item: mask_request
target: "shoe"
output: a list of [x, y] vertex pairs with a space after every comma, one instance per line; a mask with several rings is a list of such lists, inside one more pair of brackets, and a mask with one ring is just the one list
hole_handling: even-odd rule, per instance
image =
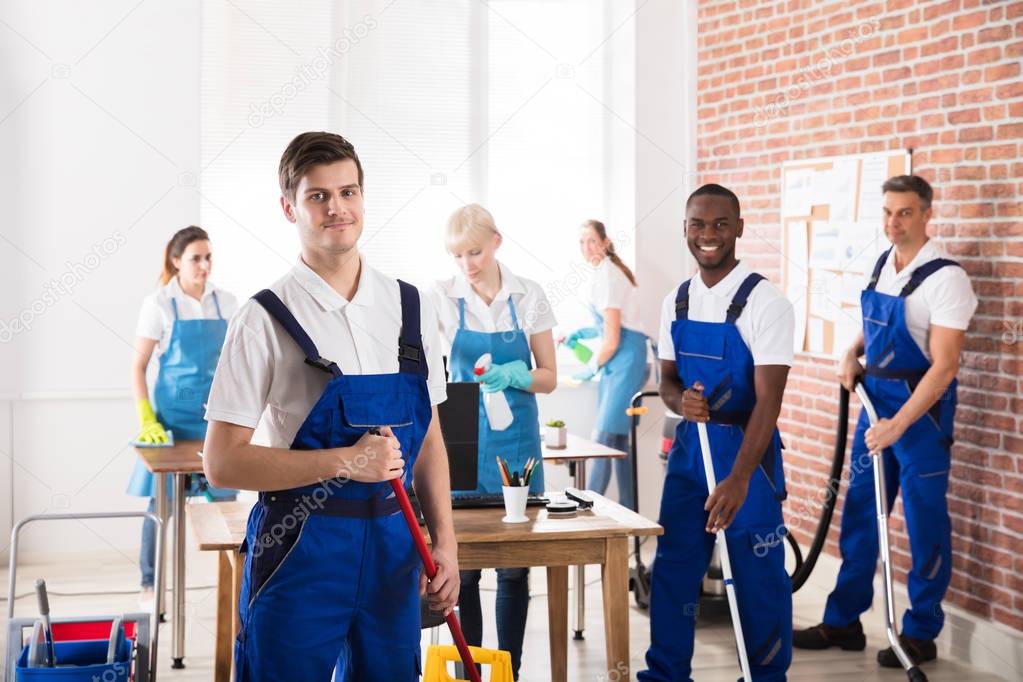
[[815, 650], [822, 650], [835, 646], [847, 651], [862, 651], [866, 645], [866, 640], [861, 624], [859, 620], [845, 627], [833, 627], [823, 623], [803, 630], [794, 631], [792, 644], [795, 648]]
[[[917, 639], [900, 634], [900, 642], [903, 648], [912, 661], [916, 665], [936, 659], [936, 646], [934, 640]], [[903, 668], [893, 649], [889, 647], [878, 652], [877, 661], [882, 667], [893, 668]]]

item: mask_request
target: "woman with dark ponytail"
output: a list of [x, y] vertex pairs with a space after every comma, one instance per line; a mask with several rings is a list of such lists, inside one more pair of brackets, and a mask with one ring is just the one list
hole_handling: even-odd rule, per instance
[[[171, 437], [180, 440], [204, 440], [206, 431], [205, 406], [227, 328], [227, 321], [238, 308], [235, 297], [209, 283], [212, 260], [209, 236], [201, 227], [189, 226], [174, 234], [165, 249], [159, 289], [144, 299], [136, 331], [135, 353], [132, 365], [132, 383], [140, 424], [137, 444], [155, 446], [168, 443]], [[146, 604], [153, 600], [155, 526], [146, 520], [143, 527], [140, 561], [142, 594], [139, 602]], [[154, 477], [140, 461], [136, 462], [128, 488], [128, 494], [150, 498], [150, 512], [154, 507]], [[214, 490], [197, 477], [190, 495], [202, 490], [209, 498], [233, 498], [236, 491]], [[145, 373], [155, 350], [158, 351], [158, 371], [151, 397]]]
[[[593, 436], [596, 441], [610, 447], [628, 452], [629, 420], [625, 412], [633, 396], [645, 384], [649, 370], [647, 363], [647, 335], [642, 331], [636, 277], [615, 251], [613, 242], [608, 238], [604, 224], [596, 220], [588, 220], [580, 227], [580, 247], [584, 258], [594, 269], [589, 305], [595, 322], [594, 326], [579, 329], [563, 341], [572, 349], [584, 338], [602, 338], [601, 346], [593, 355], [588, 369], [576, 378], [591, 379], [599, 373], [597, 411]], [[613, 460], [621, 504], [634, 510], [632, 464], [629, 458]], [[598, 459], [593, 463], [587, 487], [603, 494], [609, 485], [612, 464], [606, 459]]]

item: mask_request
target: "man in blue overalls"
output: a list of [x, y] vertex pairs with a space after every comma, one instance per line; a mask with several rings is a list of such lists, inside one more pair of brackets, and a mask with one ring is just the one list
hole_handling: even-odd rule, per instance
[[[659, 520], [665, 531], [658, 541], [651, 586], [651, 645], [646, 654], [648, 669], [639, 673], [641, 682], [691, 682], [695, 624], [701, 582], [710, 561], [716, 531], [726, 532], [742, 627], [753, 679], [762, 682], [784, 681], [791, 657], [791, 583], [784, 566], [782, 501], [785, 495], [780, 439], [776, 426], [793, 351], [793, 307], [780, 291], [735, 259], [735, 243], [744, 231], [738, 199], [729, 189], [711, 183], [696, 190], [687, 200], [685, 230], [688, 246], [699, 267], [699, 274], [669, 293], [663, 303], [659, 347], [662, 372], [660, 395], [669, 409], [683, 415], [668, 462]], [[708, 491], [695, 422], [706, 422], [718, 486]]]
[[[244, 305], [230, 325], [208, 403], [204, 467], [214, 485], [261, 491], [249, 519], [243, 551], [247, 554], [240, 603], [240, 630], [234, 654], [238, 681], [285, 680], [327, 682], [337, 670], [336, 680], [418, 681], [420, 670], [420, 591], [428, 590], [431, 609], [448, 614], [458, 600], [458, 564], [451, 514], [448, 466], [435, 406], [445, 398], [441, 345], [434, 310], [414, 287], [374, 270], [358, 252], [357, 243], [363, 227], [363, 171], [353, 146], [343, 138], [329, 133], [303, 133], [290, 142], [279, 165], [284, 216], [298, 227], [302, 257], [289, 273]], [[389, 482], [398, 478], [415, 487], [430, 533], [438, 574], [427, 587], [419, 558]], [[268, 447], [251, 443], [257, 422], [265, 432]]]
[[[839, 366], [839, 379], [850, 390], [862, 376], [880, 421], [870, 429], [866, 413], [861, 411], [854, 439], [850, 480], [842, 515], [840, 545], [842, 564], [835, 588], [828, 599], [822, 624], [794, 633], [794, 647], [821, 650], [834, 646], [847, 650], [862, 650], [866, 643], [859, 616], [871, 606], [878, 545], [871, 451], [883, 450], [889, 509], [901, 487], [912, 560], [908, 583], [911, 606], [903, 617], [901, 641], [908, 655], [918, 664], [936, 658], [935, 640], [944, 623], [941, 601], [951, 579], [951, 529], [946, 500], [956, 397], [956, 378], [965, 332], [978, 303], [965, 271], [953, 261], [943, 258], [936, 244], [927, 237], [926, 226], [931, 216], [932, 188], [919, 176], [895, 176], [883, 184], [885, 233], [892, 245], [877, 261], [870, 280], [861, 297], [863, 331], [846, 352]], [[900, 664], [890, 646], [877, 654], [881, 666], [900, 668]], [[866, 355], [865, 373], [859, 358]]]

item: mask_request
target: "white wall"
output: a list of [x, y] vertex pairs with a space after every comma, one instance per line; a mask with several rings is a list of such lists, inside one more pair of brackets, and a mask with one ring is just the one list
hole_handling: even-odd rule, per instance
[[[198, 201], [193, 186], [199, 171], [199, 1], [167, 3], [80, 3], [69, 0], [45, 3], [18, 0], [5, 3], [0, 37], [0, 182], [0, 200], [8, 213], [0, 229], [0, 392], [0, 533], [9, 530], [10, 518], [51, 510], [76, 511], [135, 508], [140, 504], [122, 494], [134, 456], [125, 446], [135, 422], [127, 385], [134, 326], [140, 301], [156, 284], [164, 244], [174, 230], [198, 220]], [[137, 541], [135, 528], [108, 524], [95, 526], [103, 540], [79, 528], [27, 536], [26, 549], [86, 549], [106, 540], [129, 558]]]

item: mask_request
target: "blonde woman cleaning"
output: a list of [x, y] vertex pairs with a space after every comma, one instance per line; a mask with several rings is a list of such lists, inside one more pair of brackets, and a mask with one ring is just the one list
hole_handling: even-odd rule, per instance
[[[452, 382], [482, 381], [481, 392], [504, 391], [514, 417], [510, 426], [502, 431], [491, 430], [481, 399], [479, 419], [478, 492], [500, 493], [502, 484], [495, 458], [499, 454], [514, 471], [521, 471], [530, 457], [540, 460], [541, 450], [536, 393], [550, 393], [556, 386], [555, 350], [552, 333], [555, 320], [543, 290], [536, 282], [517, 276], [495, 257], [503, 239], [490, 212], [475, 203], [456, 210], [449, 218], [445, 242], [460, 272], [437, 286], [439, 318], [443, 337], [450, 346], [449, 365]], [[496, 612], [499, 649], [511, 652], [514, 676], [517, 680], [529, 601], [528, 568], [499, 568]], [[480, 571], [462, 571], [459, 605], [462, 625], [469, 644], [479, 646], [482, 641], [483, 624], [479, 592]], [[473, 372], [477, 360], [488, 352], [493, 358], [490, 370], [477, 379]], [[530, 482], [531, 493], [544, 491], [543, 466], [537, 469]]]

